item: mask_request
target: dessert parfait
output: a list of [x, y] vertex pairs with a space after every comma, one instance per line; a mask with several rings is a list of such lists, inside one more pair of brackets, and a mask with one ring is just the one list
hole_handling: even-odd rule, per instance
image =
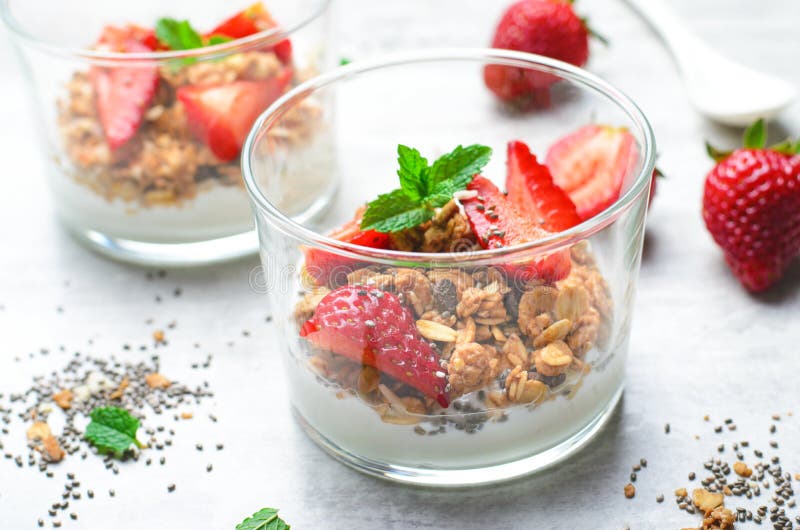
[[[614, 344], [615, 308], [611, 290], [589, 241], [487, 265], [473, 265], [473, 257], [482, 251], [512, 249], [567, 231], [605, 209], [619, 198], [624, 176], [638, 155], [633, 135], [622, 129], [587, 125], [551, 147], [546, 166], [520, 140], [508, 143], [504, 187], [481, 174], [492, 152], [484, 145], [460, 146], [430, 164], [418, 151], [401, 145], [398, 149], [400, 188], [381, 195], [356, 212], [352, 220], [329, 235], [332, 239], [372, 249], [403, 251], [425, 257], [415, 265], [362, 262], [316, 248], [305, 248], [301, 269], [304, 288], [294, 310], [295, 332], [289, 369], [293, 403], [302, 419], [337, 452], [353, 453], [363, 460], [410, 468], [467, 469], [502, 464], [540, 453], [569, 439], [592, 422], [618, 397], [622, 383], [625, 352]], [[460, 262], [438, 263], [437, 255], [462, 257]]]
[[[323, 44], [304, 42], [312, 27], [308, 21], [285, 30], [260, 1], [213, 25], [196, 25], [192, 20], [154, 17], [149, 25], [107, 24], [84, 55], [90, 59], [69, 63], [69, 80], [59, 79], [53, 139], [56, 146], [52, 179], [57, 210], [70, 228], [92, 241], [117, 240], [127, 243], [162, 245], [204, 242], [252, 232], [252, 216], [238, 166], [242, 145], [254, 121], [272, 102], [301, 81], [316, 74], [321, 67]], [[272, 132], [272, 141], [296, 148], [305, 144], [318, 126], [319, 106], [309, 99], [284, 120], [282, 130]], [[209, 247], [204, 255], [188, 259], [212, 260], [217, 249]], [[255, 251], [257, 242], [253, 236], [247, 240], [247, 252]]]

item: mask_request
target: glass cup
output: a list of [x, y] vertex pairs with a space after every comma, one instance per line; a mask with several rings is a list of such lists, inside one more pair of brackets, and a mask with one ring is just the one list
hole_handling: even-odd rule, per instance
[[[186, 0], [140, 0], [133, 2], [30, 0], [0, 0], [0, 12], [14, 39], [30, 84], [30, 93], [41, 122], [39, 141], [44, 148], [56, 212], [70, 232], [94, 249], [123, 260], [151, 264], [180, 265], [219, 261], [257, 252], [258, 244], [238, 162], [244, 139], [256, 117], [283, 92], [327, 68], [329, 0], [268, 0], [260, 6], [252, 0], [229, 2], [193, 2]], [[187, 19], [209, 46], [177, 51], [160, 51], [153, 29], [160, 18]], [[280, 135], [297, 141], [314, 133], [316, 116], [301, 115]], [[228, 33], [220, 36], [218, 25], [246, 8], [243, 15], [223, 29]]]
[[[584, 70], [544, 57], [504, 50], [463, 49], [414, 52], [346, 66], [302, 84], [276, 102], [259, 118], [244, 147], [243, 174], [256, 216], [264, 270], [258, 287], [268, 294], [280, 338], [277, 351], [285, 358], [291, 405], [306, 433], [335, 458], [363, 472], [398, 481], [429, 485], [469, 485], [505, 480], [544, 468], [581, 448], [601, 429], [621, 397], [655, 149], [653, 131], [637, 106], [616, 88]], [[398, 187], [396, 145], [414, 146], [430, 159], [459, 145], [482, 144], [492, 147], [495, 155], [481, 174], [502, 184], [506, 142], [523, 139], [540, 156], [553, 141], [591, 122], [628, 128], [636, 143], [619, 199], [599, 214], [570, 229], [523, 245], [488, 250], [476, 249], [475, 236], [463, 236], [434, 251], [382, 250], [355, 245], [326, 235], [349, 220], [367, 201]], [[519, 111], [500, 104], [483, 83], [485, 67], [554, 82], [548, 93], [538, 90], [536, 109]], [[316, 157], [311, 145], [299, 152], [290, 144], [276, 142], [272, 133], [305, 104], [323, 109], [320, 120], [336, 132]], [[457, 204], [443, 207], [429, 224], [394, 240], [397, 249], [416, 236], [428, 243], [460, 213]], [[514, 276], [517, 267], [566, 259], [567, 269], [557, 278]], [[327, 176], [326, 185], [298, 190], [288, 185], [298, 171]], [[307, 210], [286, 198], [303, 193]], [[319, 203], [331, 204], [320, 216]], [[409, 368], [398, 376], [397, 365]]]

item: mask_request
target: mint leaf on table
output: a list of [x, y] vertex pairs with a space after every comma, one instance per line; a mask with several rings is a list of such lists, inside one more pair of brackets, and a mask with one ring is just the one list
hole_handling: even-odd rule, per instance
[[290, 530], [290, 526], [278, 516], [278, 509], [268, 508], [263, 508], [236, 526], [235, 530]]
[[492, 153], [491, 148], [482, 145], [458, 146], [453, 151], [438, 158], [432, 165], [415, 149], [402, 145], [398, 145], [398, 175], [401, 187], [387, 194], [383, 194], [368, 204], [361, 223], [361, 228], [365, 230], [371, 229], [380, 232], [397, 232], [417, 226], [431, 219], [435, 214], [435, 209], [443, 206], [452, 199], [454, 193], [464, 189], [488, 162]]
[[128, 411], [117, 407], [101, 407], [93, 410], [90, 415], [91, 421], [86, 429], [85, 438], [97, 448], [100, 453], [106, 454], [110, 453], [119, 458], [133, 445], [141, 448], [142, 444], [136, 439], [136, 433], [139, 427], [139, 420], [131, 415]]
[[187, 20], [180, 21], [172, 18], [162, 18], [156, 23], [155, 32], [157, 39], [172, 50], [185, 50], [203, 47], [204, 44], [202, 36], [193, 28]]

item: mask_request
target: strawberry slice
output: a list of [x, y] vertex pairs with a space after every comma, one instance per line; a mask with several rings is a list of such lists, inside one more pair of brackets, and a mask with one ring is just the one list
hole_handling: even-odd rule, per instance
[[181, 87], [177, 90], [177, 97], [185, 107], [189, 127], [195, 136], [207, 145], [221, 161], [233, 161], [239, 154], [248, 133], [257, 117], [287, 89], [292, 77], [291, 69], [285, 68], [278, 76], [258, 81], [239, 81], [217, 86], [201, 86], [189, 85]]
[[[346, 282], [346, 276], [359, 264], [351, 259], [317, 249], [306, 249], [305, 254], [305, 271], [319, 285], [340, 285]], [[331, 238], [365, 247], [380, 249], [390, 249], [392, 241], [390, 235], [372, 230], [362, 231], [360, 227], [362, 217], [366, 207], [361, 207], [353, 219], [335, 231], [329, 234]]]
[[[208, 37], [218, 35], [236, 39], [246, 37], [256, 33], [274, 28], [278, 26], [262, 2], [257, 2], [223, 22], [206, 35]], [[292, 56], [292, 45], [290, 39], [283, 39], [269, 50], [274, 52], [282, 63], [287, 64], [291, 62]]]
[[548, 168], [539, 163], [526, 144], [514, 140], [507, 145], [507, 167], [506, 188], [508, 192], [508, 199], [528, 220], [538, 224], [547, 231], [558, 232], [566, 230], [580, 223], [581, 219], [578, 215], [575, 205], [566, 193], [555, 184]]
[[[466, 189], [477, 191], [477, 197], [461, 200], [470, 225], [482, 247], [486, 249], [504, 248], [534, 241], [547, 237], [551, 233], [538, 227], [517, 210], [510, 200], [489, 180], [481, 176], [476, 176]], [[550, 282], [561, 280], [569, 274], [571, 263], [569, 251], [566, 250], [505, 265], [504, 269], [511, 279], [522, 282], [538, 279]]]
[[316, 346], [333, 352], [374, 368], [416, 389], [435, 400], [443, 407], [449, 407], [446, 369], [440, 365], [438, 356], [432, 345], [424, 340], [417, 331], [415, 319], [410, 310], [401, 303], [399, 298], [392, 293], [361, 286], [343, 286], [326, 295], [317, 306], [314, 316], [301, 327], [300, 335]]
[[550, 148], [546, 157], [546, 164], [549, 168], [556, 184], [566, 192], [575, 204], [579, 216], [585, 220], [601, 212], [615, 202], [619, 197], [625, 176], [633, 169], [638, 157], [638, 149], [634, 137], [626, 129], [607, 126], [587, 125], [561, 139]]
[[[145, 112], [150, 106], [155, 95], [159, 79], [156, 65], [138, 66], [118, 66], [109, 67], [92, 67], [89, 72], [89, 78], [93, 88], [97, 110], [105, 136], [111, 150], [115, 151], [131, 140], [142, 123]], [[96, 50], [124, 53], [146, 53], [154, 50], [149, 45], [147, 30], [136, 26], [118, 27], [108, 26], [104, 30], [96, 46]]]

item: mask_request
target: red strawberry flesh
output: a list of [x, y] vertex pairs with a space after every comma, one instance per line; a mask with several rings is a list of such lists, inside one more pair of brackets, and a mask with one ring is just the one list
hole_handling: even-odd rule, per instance
[[[228, 37], [234, 39], [243, 38], [278, 26], [262, 3], [258, 2], [231, 17], [209, 32], [207, 38], [215, 35]], [[290, 39], [284, 39], [276, 44], [271, 49], [284, 64], [288, 64], [292, 57], [292, 45]]]
[[539, 163], [525, 143], [514, 141], [508, 144], [507, 153], [507, 169], [506, 188], [508, 192], [508, 199], [528, 221], [536, 223], [547, 231], [558, 232], [566, 230], [580, 223], [581, 219], [578, 215], [575, 205], [566, 193], [555, 184], [548, 168]]
[[328, 350], [374, 368], [420, 391], [425, 395], [434, 399], [443, 407], [448, 407], [450, 400], [446, 389], [447, 381], [446, 369], [440, 365], [438, 356], [432, 345], [422, 338], [416, 328], [415, 320], [410, 310], [401, 303], [399, 298], [392, 293], [359, 286], [348, 285], [332, 291], [318, 304], [314, 316], [303, 325], [300, 334], [317, 347]]
[[228, 161], [236, 159], [240, 152], [249, 130], [259, 115], [287, 89], [293, 75], [290, 69], [286, 68], [277, 76], [258, 81], [236, 81], [225, 85], [207, 86], [190, 85], [181, 87], [177, 90], [177, 97], [185, 108], [189, 126], [195, 136], [207, 145], [219, 160]]
[[[151, 104], [159, 82], [157, 67], [153, 64], [130, 66], [121, 64], [112, 66], [95, 66], [90, 69], [89, 76], [93, 88], [97, 110], [105, 136], [111, 150], [116, 151], [130, 141], [135, 135], [141, 125], [145, 113]], [[148, 53], [154, 50], [144, 42], [149, 42], [149, 32], [135, 26], [120, 28], [110, 26], [105, 29], [96, 46], [97, 50], [121, 53]]]
[[[305, 269], [307, 273], [317, 284], [335, 286], [345, 283], [347, 274], [358, 266], [358, 261], [318, 249], [312, 248], [305, 251]], [[355, 218], [328, 235], [332, 238], [355, 245], [377, 249], [390, 249], [392, 242], [390, 234], [370, 230], [362, 231], [360, 227], [362, 216], [365, 208], [361, 207], [356, 213]]]
[[561, 139], [550, 148], [546, 157], [546, 165], [550, 170], [555, 183], [567, 193], [576, 206], [578, 215], [584, 220], [592, 217], [606, 209], [618, 199], [626, 176], [632, 171], [638, 159], [638, 149], [635, 139], [627, 129], [596, 125], [588, 125]]
[[[466, 189], [478, 192], [476, 197], [461, 200], [470, 225], [482, 247], [486, 249], [497, 249], [520, 245], [538, 240], [550, 235], [550, 232], [538, 227], [521, 213], [492, 182], [481, 176], [476, 176]], [[563, 279], [569, 274], [571, 263], [569, 251], [565, 250], [545, 255], [525, 258], [518, 262], [505, 264], [503, 268], [512, 279], [520, 281], [529, 281], [535, 279], [553, 282]]]

